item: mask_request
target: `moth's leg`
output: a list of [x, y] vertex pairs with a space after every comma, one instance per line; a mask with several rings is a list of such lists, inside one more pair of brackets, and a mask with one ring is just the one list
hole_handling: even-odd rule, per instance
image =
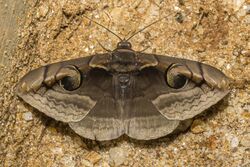
[[145, 52], [148, 48], [149, 50], [150, 46], [148, 46], [146, 47], [140, 51], [138, 51], [139, 54]]
[[98, 39], [97, 41], [98, 43], [102, 48], [103, 49], [109, 53], [113, 52], [112, 51], [112, 50], [105, 48], [99, 41]]

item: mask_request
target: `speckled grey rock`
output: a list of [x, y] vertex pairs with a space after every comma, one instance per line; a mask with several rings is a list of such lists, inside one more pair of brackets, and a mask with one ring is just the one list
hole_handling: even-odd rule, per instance
[[126, 161], [127, 154], [126, 150], [122, 149], [124, 148], [115, 147], [113, 149], [112, 147], [109, 151], [109, 155], [111, 164], [113, 163], [116, 166], [118, 166], [124, 163], [125, 159]]

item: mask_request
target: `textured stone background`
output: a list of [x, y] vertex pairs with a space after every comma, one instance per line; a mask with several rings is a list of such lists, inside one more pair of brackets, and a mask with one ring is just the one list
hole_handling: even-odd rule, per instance
[[[136, 0], [132, 1], [126, 0], [91, 0], [87, 1], [83, 0], [24, 0], [26, 1], [0, 0], [0, 34], [1, 38], [0, 57], [0, 166], [127, 166], [250, 166], [250, 36], [250, 0], [232, 0], [206, 1], [200, 0], [172, 0], [168, 1], [158, 0]], [[96, 142], [79, 137], [66, 125], [47, 117], [17, 98], [14, 92], [15, 86], [19, 79], [30, 70], [46, 64], [96, 53], [104, 52], [96, 40], [99, 40], [106, 48], [114, 49], [118, 39], [100, 27], [83, 18], [84, 14], [90, 17], [113, 30], [123, 38], [153, 21], [174, 12], [179, 12], [178, 16], [174, 14], [139, 34], [131, 41], [135, 50], [142, 50], [150, 46], [145, 52], [182, 57], [207, 63], [220, 69], [233, 80], [232, 89], [230, 95], [215, 106], [209, 109], [207, 113], [196, 118], [192, 126], [187, 132], [162, 138], [151, 142], [136, 141], [124, 136], [114, 141]]]

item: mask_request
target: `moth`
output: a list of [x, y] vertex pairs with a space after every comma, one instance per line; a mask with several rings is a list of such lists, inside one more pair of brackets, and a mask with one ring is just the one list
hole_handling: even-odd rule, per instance
[[21, 79], [17, 86], [17, 94], [26, 102], [48, 116], [68, 124], [79, 135], [89, 139], [101, 141], [115, 139], [125, 134], [132, 138], [140, 140], [147, 140], [154, 139], [165, 136], [174, 132], [182, 127], [190, 120], [194, 117], [218, 102], [229, 93], [229, 79], [219, 70], [209, 65], [190, 60], [171, 57], [163, 55], [150, 54], [134, 51], [130, 41], [121, 39], [114, 51], [51, 64], [32, 70]]

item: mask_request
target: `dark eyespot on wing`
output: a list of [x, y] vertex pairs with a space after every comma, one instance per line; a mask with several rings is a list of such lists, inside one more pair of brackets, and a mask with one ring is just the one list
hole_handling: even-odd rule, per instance
[[81, 86], [82, 80], [82, 75], [80, 71], [74, 66], [70, 65], [68, 65], [63, 67], [57, 72], [56, 76], [56, 80], [60, 83], [58, 84], [64, 89], [68, 91], [72, 91], [75, 90]]
[[186, 68], [186, 66], [179, 64], [173, 64], [166, 70], [165, 74], [165, 78], [166, 82], [171, 88], [178, 89], [185, 87], [188, 81], [191, 76], [191, 72]]

